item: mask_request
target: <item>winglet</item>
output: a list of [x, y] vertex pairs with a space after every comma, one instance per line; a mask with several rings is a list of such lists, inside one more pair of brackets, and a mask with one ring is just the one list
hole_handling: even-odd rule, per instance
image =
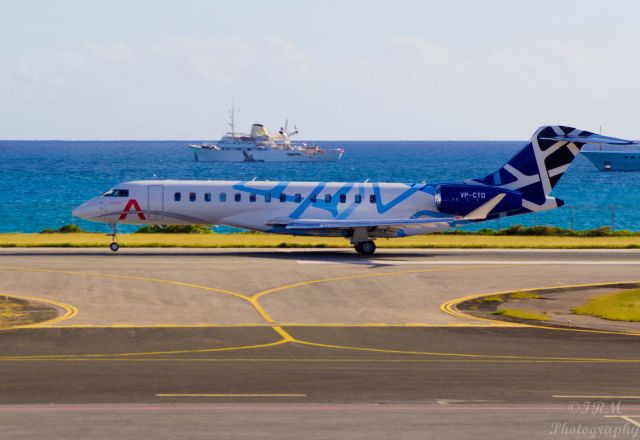
[[487, 218], [490, 213], [502, 200], [506, 196], [505, 192], [494, 197], [487, 202], [465, 216], [460, 219], [463, 220], [483, 220]]

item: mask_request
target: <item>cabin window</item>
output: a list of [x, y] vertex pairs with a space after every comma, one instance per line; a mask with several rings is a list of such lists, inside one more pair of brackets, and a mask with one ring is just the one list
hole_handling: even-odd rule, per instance
[[264, 199], [266, 203], [270, 203], [272, 198], [272, 197], [271, 193], [267, 193], [266, 195], [265, 193], [265, 197]]
[[108, 191], [107, 191], [102, 195], [105, 197], [129, 197], [129, 190], [123, 189], [113, 189]]
[[294, 201], [297, 203], [300, 203], [302, 200], [302, 195], [300, 193], [296, 193], [294, 197]]
[[250, 194], [249, 197], [249, 202], [253, 203], [256, 202], [256, 194]]
[[219, 194], [219, 201], [222, 202], [226, 202], [227, 196], [225, 192], [223, 192]]
[[340, 194], [339, 197], [339, 202], [342, 203], [346, 203], [346, 194]]
[[373, 194], [371, 196], [370, 194], [369, 200], [371, 204], [376, 203], [376, 196], [377, 195]]
[[241, 200], [241, 193], [236, 193], [235, 192], [234, 197], [235, 202], [240, 202]]
[[190, 192], [189, 195], [189, 201], [191, 202], [195, 202], [196, 200], [196, 193], [194, 192]]
[[324, 199], [324, 200], [326, 203], [330, 203], [332, 198], [331, 194], [325, 194]]
[[355, 197], [355, 203], [361, 203], [362, 199], [362, 198], [361, 194], [356, 194]]
[[281, 193], [279, 196], [280, 203], [281, 202], [286, 202], [286, 195], [285, 193]]
[[174, 201], [179, 202], [181, 199], [181, 193], [179, 192], [175, 192], [174, 195]]
[[204, 193], [204, 201], [206, 202], [210, 202], [211, 200], [211, 193]]
[[314, 193], [313, 192], [310, 196], [310, 201], [311, 203], [315, 203], [317, 198], [317, 195]]

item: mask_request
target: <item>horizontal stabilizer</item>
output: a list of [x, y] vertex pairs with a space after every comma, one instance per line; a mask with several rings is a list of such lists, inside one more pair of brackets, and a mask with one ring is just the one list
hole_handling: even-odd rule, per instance
[[543, 140], [559, 141], [602, 144], [623, 145], [639, 144], [637, 141], [633, 141], [612, 137], [595, 134], [587, 132], [582, 132], [590, 135], [577, 136], [567, 135], [563, 135], [548, 137], [539, 137]]
[[477, 208], [462, 218], [462, 220], [483, 220], [487, 218], [490, 213], [502, 200], [507, 194], [503, 193], [499, 194], [491, 199], [486, 203]]

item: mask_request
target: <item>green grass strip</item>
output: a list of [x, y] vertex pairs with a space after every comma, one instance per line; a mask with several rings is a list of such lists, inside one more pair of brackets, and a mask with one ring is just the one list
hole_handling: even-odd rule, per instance
[[595, 296], [590, 298], [586, 304], [572, 309], [573, 312], [580, 315], [589, 315], [616, 321], [640, 321], [640, 289], [619, 293], [613, 293]]
[[[463, 235], [445, 234], [441, 235], [429, 235], [392, 239], [379, 239], [375, 241], [379, 248], [514, 248], [551, 249], [611, 249], [640, 248], [640, 236], [618, 237], [574, 237]], [[122, 234], [117, 237], [122, 247], [144, 247], [225, 248], [298, 248], [302, 247], [319, 248], [346, 248], [351, 247], [348, 240], [343, 238], [291, 236], [272, 234], [171, 234], [150, 233], [146, 234]], [[43, 234], [11, 233], [13, 234], [0, 234], [0, 247], [108, 247], [111, 239], [104, 234], [97, 233]]]
[[509, 295], [510, 300], [511, 299], [537, 299], [541, 297], [537, 294], [530, 292], [514, 292]]
[[550, 318], [547, 316], [517, 309], [507, 308], [502, 308], [504, 309], [497, 310], [494, 314], [512, 318], [530, 320], [544, 321], [548, 321]]

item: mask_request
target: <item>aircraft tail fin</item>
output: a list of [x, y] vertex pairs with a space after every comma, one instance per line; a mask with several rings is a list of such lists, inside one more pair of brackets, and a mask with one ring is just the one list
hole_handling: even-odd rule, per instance
[[561, 201], [548, 197], [552, 190], [585, 144], [590, 143], [623, 145], [637, 143], [631, 141], [600, 135], [590, 132], [566, 126], [543, 126], [538, 129], [527, 144], [502, 167], [498, 170], [481, 179], [471, 179], [464, 182], [471, 184], [480, 184], [505, 188], [520, 191], [523, 196], [523, 206], [527, 205], [529, 210], [534, 211], [549, 209], [550, 198], [554, 208], [561, 205]]

